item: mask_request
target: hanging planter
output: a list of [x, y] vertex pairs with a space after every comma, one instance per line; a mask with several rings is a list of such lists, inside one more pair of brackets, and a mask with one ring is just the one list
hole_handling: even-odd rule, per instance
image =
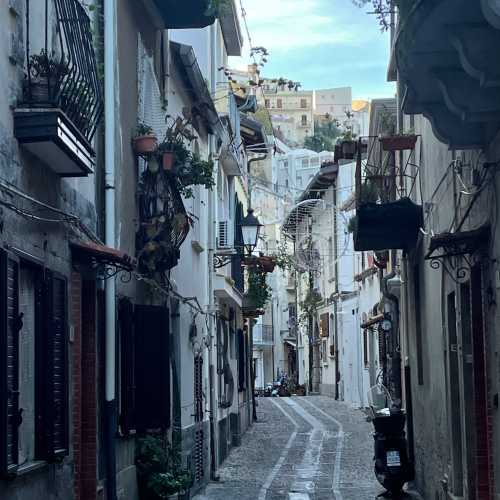
[[139, 122], [137, 126], [135, 131], [135, 135], [132, 140], [134, 150], [137, 155], [149, 155], [153, 153], [157, 150], [158, 146], [157, 138], [153, 131], [152, 127], [141, 122]]
[[258, 259], [259, 264], [263, 271], [267, 273], [272, 273], [274, 270], [276, 265], [276, 261], [272, 257], [268, 256], [259, 256]]
[[403, 134], [399, 134], [401, 135], [383, 136], [378, 139], [381, 143], [383, 151], [395, 151], [410, 150], [415, 148], [416, 143], [418, 135]]
[[162, 155], [162, 166], [165, 171], [172, 172], [174, 171], [175, 159], [175, 153], [172, 151], [164, 151]]
[[422, 206], [414, 204], [408, 197], [396, 201], [382, 204], [367, 203], [358, 207], [356, 215], [356, 226], [354, 232], [354, 249], [358, 251], [398, 249], [410, 250], [414, 246], [417, 240], [419, 229], [423, 224]]

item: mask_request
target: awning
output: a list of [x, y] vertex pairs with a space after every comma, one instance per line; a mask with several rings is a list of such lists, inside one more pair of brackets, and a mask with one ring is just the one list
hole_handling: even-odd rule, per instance
[[240, 114], [240, 119], [241, 135], [245, 146], [262, 145], [266, 144], [266, 140], [262, 125], [261, 123], [243, 114]]
[[111, 266], [126, 271], [133, 271], [136, 266], [136, 259], [117, 249], [115, 249], [90, 241], [72, 241], [70, 243], [73, 259], [83, 264], [90, 264], [92, 267], [98, 264]]
[[175, 62], [180, 69], [186, 86], [185, 89], [191, 96], [194, 102], [194, 106], [201, 116], [209, 132], [213, 133], [217, 132], [222, 135], [223, 126], [221, 122], [203, 75], [199, 66], [193, 49], [191, 46], [174, 42], [170, 42], [171, 51]]
[[289, 345], [294, 348], [296, 348], [296, 341], [287, 339], [285, 339], [284, 342], [285, 343]]

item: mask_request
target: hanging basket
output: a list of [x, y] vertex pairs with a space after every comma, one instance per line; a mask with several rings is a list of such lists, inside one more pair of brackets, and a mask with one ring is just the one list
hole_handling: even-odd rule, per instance
[[144, 135], [138, 136], [133, 138], [133, 147], [136, 154], [141, 155], [145, 155], [154, 153], [157, 150], [158, 144], [156, 135], [152, 134]]
[[262, 256], [258, 258], [258, 262], [263, 271], [267, 273], [271, 273], [275, 270], [276, 262], [274, 258], [267, 256]]
[[414, 203], [408, 198], [403, 198], [394, 202], [381, 204], [369, 203], [360, 206], [356, 213], [357, 222], [354, 234], [354, 250], [359, 251], [398, 249], [409, 250], [414, 247], [417, 240], [419, 229], [423, 224], [423, 216], [422, 207]]
[[381, 146], [384, 151], [395, 151], [410, 150], [415, 148], [417, 137], [416, 135], [394, 135], [392, 136], [380, 137]]
[[164, 151], [162, 155], [162, 166], [165, 171], [172, 172], [174, 171], [175, 161], [175, 153], [172, 151]]

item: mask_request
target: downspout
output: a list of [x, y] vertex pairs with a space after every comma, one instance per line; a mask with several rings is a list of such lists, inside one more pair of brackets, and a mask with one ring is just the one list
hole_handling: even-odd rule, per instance
[[[208, 301], [208, 354], [209, 376], [209, 414], [210, 436], [210, 476], [211, 480], [217, 480], [217, 441], [215, 420], [217, 408], [216, 401], [213, 358], [213, 354], [215, 333], [215, 319], [216, 307], [214, 295], [214, 274], [215, 272], [214, 263], [216, 224], [215, 211], [215, 196], [216, 190], [212, 190], [208, 192]], [[210, 28], [211, 65], [210, 80], [210, 84], [212, 95], [216, 90], [216, 50], [215, 46], [216, 42], [216, 28], [215, 22]], [[209, 142], [209, 155], [212, 156], [216, 153], [215, 137], [210, 135]], [[214, 160], [216, 171], [218, 171], [219, 165], [218, 160]]]
[[[105, 127], [105, 244], [113, 249], [116, 245], [115, 222], [115, 64], [116, 59], [115, 38], [115, 24], [116, 0], [104, 0], [104, 90], [105, 104], [104, 109]], [[105, 401], [106, 435], [105, 443], [106, 449], [106, 466], [107, 474], [106, 487], [108, 500], [116, 500], [116, 461], [115, 438], [117, 430], [117, 410], [115, 394], [116, 383], [115, 379], [116, 319], [116, 301], [115, 280], [112, 278], [105, 281]]]

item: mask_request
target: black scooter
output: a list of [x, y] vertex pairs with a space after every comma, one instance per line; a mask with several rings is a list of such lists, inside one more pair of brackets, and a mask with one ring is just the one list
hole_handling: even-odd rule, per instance
[[[371, 405], [372, 413], [371, 420], [374, 426], [374, 458], [375, 462], [374, 469], [378, 481], [386, 490], [377, 497], [397, 499], [408, 498], [403, 490], [404, 484], [414, 479], [414, 467], [409, 459], [407, 442], [404, 429], [406, 418], [404, 411], [390, 402], [390, 406], [376, 409], [376, 405]], [[386, 405], [390, 400], [387, 390], [381, 386], [376, 386], [376, 391], [385, 391]]]

